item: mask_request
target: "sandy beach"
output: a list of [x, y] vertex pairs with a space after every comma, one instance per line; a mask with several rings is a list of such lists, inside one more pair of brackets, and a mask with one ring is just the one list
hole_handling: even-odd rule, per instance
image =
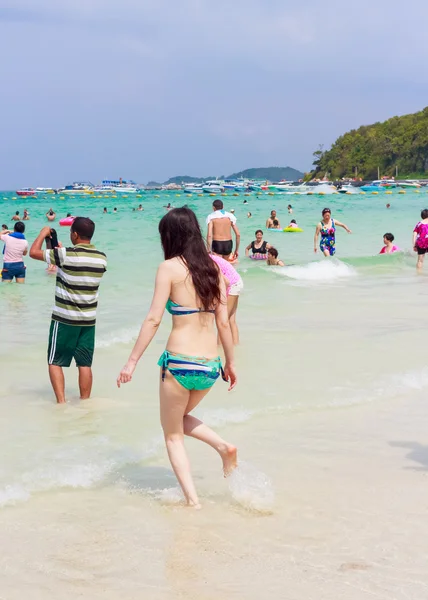
[[[121, 483], [114, 492], [106, 488], [76, 492], [65, 490], [53, 496], [40, 494], [31, 504], [25, 503], [0, 511], [2, 595], [9, 600], [19, 599], [26, 593], [36, 600], [50, 598], [121, 598], [128, 600], [145, 596], [154, 600], [191, 599], [216, 600], [221, 598], [256, 599], [266, 596], [290, 600], [342, 598], [348, 600], [425, 598], [428, 586], [426, 504], [428, 481], [428, 452], [425, 428], [427, 410], [424, 393], [416, 393], [410, 407], [403, 398], [371, 405], [281, 417], [274, 437], [268, 419], [258, 421], [258, 440], [243, 426], [229, 426], [225, 431], [237, 440], [247, 462], [228, 484], [219, 480], [219, 466], [208, 451], [191, 452], [196, 474], [204, 472], [202, 487], [205, 507], [200, 513], [177, 507], [174, 494], [155, 499], [147, 495], [147, 489], [157, 485], [175, 486], [165, 459], [143, 469], [123, 469]], [[257, 481], [260, 466], [273, 484], [263, 477]], [[257, 508], [249, 508], [251, 493]]]

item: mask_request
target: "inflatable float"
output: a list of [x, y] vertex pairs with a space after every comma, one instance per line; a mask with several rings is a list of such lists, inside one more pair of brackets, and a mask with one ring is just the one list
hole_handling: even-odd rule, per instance
[[59, 222], [60, 226], [70, 226], [72, 225], [75, 218], [76, 217], [65, 217], [67, 218], [60, 219]]
[[303, 229], [302, 229], [298, 227], [287, 227], [283, 229], [283, 232], [303, 232]]

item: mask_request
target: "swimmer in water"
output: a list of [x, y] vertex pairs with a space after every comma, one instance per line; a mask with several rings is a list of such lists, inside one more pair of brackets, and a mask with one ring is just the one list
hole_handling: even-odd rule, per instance
[[287, 208], [288, 208], [288, 213], [291, 214], [293, 213], [292, 205], [290, 203]]
[[256, 239], [247, 246], [245, 250], [245, 254], [248, 258], [250, 250], [252, 251], [252, 259], [267, 259], [267, 250], [271, 247], [269, 243], [263, 240], [263, 230], [256, 230], [255, 235]]
[[271, 266], [281, 266], [281, 267], [285, 266], [284, 262], [278, 258], [278, 253], [277, 249], [271, 246], [268, 251], [268, 253], [267, 264]]
[[103, 214], [108, 214], [107, 207], [104, 207], [103, 212]]
[[115, 207], [114, 206], [113, 213], [117, 213], [117, 208]]
[[280, 224], [278, 220], [276, 219], [274, 219], [273, 222], [273, 227], [272, 225], [271, 229], [276, 229], [276, 230], [280, 229]]
[[267, 219], [266, 224], [266, 228], [270, 229], [274, 227], [273, 225], [273, 221], [276, 220], [280, 221], [277, 218], [277, 214], [276, 210], [272, 210], [269, 218]]
[[319, 235], [321, 234], [320, 249], [324, 256], [334, 256], [336, 251], [335, 244], [335, 240], [336, 226], [343, 227], [350, 235], [351, 231], [346, 225], [332, 219], [331, 214], [331, 210], [328, 208], [324, 208], [322, 212], [322, 220], [316, 227], [314, 239], [314, 252], [318, 252], [317, 243]]
[[391, 206], [391, 204], [389, 203], [388, 204], [387, 202], [386, 207], [388, 210]]
[[48, 212], [46, 214], [47, 220], [51, 222], [55, 220], [56, 218], [56, 214], [51, 207]]
[[295, 219], [292, 219], [287, 227], [288, 228], [298, 228], [298, 226]]
[[382, 249], [381, 248], [380, 254], [392, 254], [392, 253], [400, 251], [400, 250], [397, 246], [393, 245], [394, 237], [395, 236], [391, 233], [385, 233], [384, 236], [383, 241], [385, 245]]
[[30, 217], [27, 209], [24, 209], [23, 218], [24, 222], [26, 220], [30, 220]]
[[144, 209], [141, 204], [138, 206], [137, 212], [138, 211], [143, 211]]
[[251, 218], [252, 217], [252, 213], [250, 212], [247, 213], [247, 218]]

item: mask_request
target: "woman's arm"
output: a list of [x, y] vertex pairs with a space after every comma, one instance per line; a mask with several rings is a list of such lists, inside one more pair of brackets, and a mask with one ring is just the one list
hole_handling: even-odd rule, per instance
[[285, 265], [283, 261], [279, 259], [277, 265], [282, 267], [286, 266]]
[[352, 233], [350, 229], [347, 226], [347, 225], [340, 222], [336, 220], [333, 222], [338, 226], [344, 228], [347, 232], [348, 233]]
[[417, 248], [416, 247], [416, 242], [418, 234], [417, 231], [415, 231], [413, 232], [412, 245], [413, 249]]
[[321, 226], [319, 223], [316, 227], [314, 238], [314, 252], [316, 253], [318, 249], [317, 247], [318, 243], [318, 239], [321, 228]]
[[148, 313], [141, 327], [139, 335], [125, 367], [121, 371], [117, 379], [118, 388], [123, 383], [131, 381], [133, 373], [138, 362], [155, 335], [160, 325], [167, 301], [170, 295], [172, 279], [170, 266], [165, 262], [159, 266], [156, 277], [155, 284], [155, 288], [151, 305]]
[[230, 327], [227, 306], [226, 288], [223, 278], [220, 278], [221, 302], [217, 305], [215, 315], [216, 323], [219, 335], [225, 354], [225, 363], [224, 370], [226, 379], [231, 382], [230, 383], [229, 391], [233, 389], [237, 383], [237, 379], [234, 362], [234, 348], [232, 335]]
[[250, 243], [245, 249], [245, 256], [248, 257], [249, 255], [249, 250], [251, 249], [252, 245], [252, 243]]

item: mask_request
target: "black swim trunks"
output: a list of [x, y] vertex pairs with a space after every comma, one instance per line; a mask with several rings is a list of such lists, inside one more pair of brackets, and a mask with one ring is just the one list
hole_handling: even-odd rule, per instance
[[218, 254], [222, 256], [228, 256], [232, 253], [233, 247], [233, 242], [232, 240], [224, 241], [217, 241], [215, 239], [212, 243], [212, 251], [216, 254]]
[[423, 255], [427, 253], [428, 253], [428, 248], [422, 248], [418, 246], [416, 246], [417, 254], [419, 255]]

